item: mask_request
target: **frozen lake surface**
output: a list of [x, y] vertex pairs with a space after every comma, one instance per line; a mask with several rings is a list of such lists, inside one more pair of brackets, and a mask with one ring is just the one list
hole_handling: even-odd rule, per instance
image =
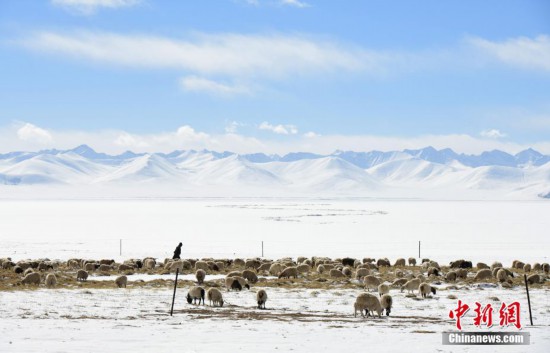
[[334, 199], [212, 199], [162, 200], [116, 200], [0, 201], [0, 256], [10, 256], [15, 259], [46, 257], [64, 259], [74, 257], [123, 259], [133, 257], [153, 256], [159, 258], [170, 257], [178, 242], [184, 242], [182, 257], [254, 257], [262, 255], [262, 240], [264, 257], [275, 258], [286, 256], [320, 256], [387, 257], [392, 261], [399, 257], [418, 257], [418, 242], [421, 241], [421, 257], [429, 257], [444, 262], [459, 258], [487, 262], [498, 260], [508, 264], [514, 259], [532, 262], [549, 262], [550, 241], [547, 236], [550, 225], [550, 203], [546, 201], [428, 201], [410, 200]]

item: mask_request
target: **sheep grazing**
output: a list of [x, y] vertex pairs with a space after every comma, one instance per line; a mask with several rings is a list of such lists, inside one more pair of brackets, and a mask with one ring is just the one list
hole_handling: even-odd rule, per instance
[[369, 270], [365, 268], [358, 268], [356, 272], [355, 277], [356, 279], [360, 280], [365, 277], [369, 275]]
[[222, 294], [218, 289], [214, 288], [210, 288], [207, 292], [207, 298], [209, 301], [211, 306], [218, 306], [222, 307], [224, 303]]
[[533, 264], [532, 269], [534, 271], [541, 271], [542, 267], [540, 263], [537, 262]]
[[403, 292], [405, 290], [414, 294], [414, 291], [418, 289], [420, 285], [420, 280], [416, 278], [408, 281], [401, 287], [401, 292]]
[[431, 286], [427, 283], [421, 283], [418, 288], [420, 293], [423, 298], [426, 298], [431, 292], [434, 296], [436, 293], [436, 288], [435, 288]]
[[166, 263], [165, 270], [167, 266], [170, 272], [176, 272], [179, 268], [179, 272], [182, 272], [183, 270], [183, 262], [180, 260], [176, 261], [170, 262], [167, 264]]
[[458, 260], [450, 262], [450, 267], [453, 268], [472, 268], [472, 262], [461, 259], [459, 260]]
[[112, 270], [112, 267], [110, 265], [102, 264], [99, 267], [99, 271], [102, 272], [108, 272]]
[[342, 265], [347, 266], [354, 267], [354, 266], [356, 259], [347, 257], [345, 258], [343, 258], [341, 262], [342, 262]]
[[232, 277], [226, 277], [225, 280], [225, 284], [228, 291], [232, 290], [236, 290], [241, 291], [242, 289], [242, 287], [240, 283], [236, 278]]
[[378, 287], [379, 296], [381, 297], [385, 294], [388, 294], [390, 290], [390, 287], [386, 284], [380, 284]]
[[135, 268], [131, 265], [125, 264], [121, 264], [120, 266], [119, 264], [118, 270], [121, 271], [125, 271], [132, 270]]
[[550, 264], [546, 263], [543, 263], [542, 266], [543, 273], [544, 271], [547, 275], [550, 271]]
[[317, 266], [317, 272], [320, 274], [324, 273], [326, 270], [324, 265], [322, 264], [321, 264]]
[[523, 269], [523, 268], [525, 265], [525, 263], [521, 261], [517, 260], [514, 260], [512, 264], [512, 268], [517, 269]]
[[356, 316], [358, 310], [364, 318], [363, 310], [365, 311], [368, 317], [369, 312], [374, 314], [375, 310], [380, 318], [383, 312], [383, 308], [382, 307], [379, 299], [375, 296], [371, 294], [367, 293], [361, 293], [357, 298], [354, 304], [354, 316]]
[[351, 269], [351, 268], [346, 266], [342, 271], [343, 274], [347, 277], [351, 277], [353, 273]]
[[155, 260], [151, 258], [148, 258], [144, 260], [144, 265], [143, 267], [148, 270], [152, 270], [154, 269], [156, 265], [156, 261]]
[[401, 258], [397, 259], [394, 265], [396, 267], [404, 267], [406, 266], [406, 262], [404, 258]]
[[200, 269], [206, 271], [210, 269], [207, 262], [203, 261], [197, 261], [195, 264], [195, 269], [198, 270]]
[[39, 285], [41, 281], [40, 273], [34, 272], [25, 276], [22, 280], [22, 284], [34, 284]]
[[127, 280], [127, 276], [123, 275], [124, 276], [120, 276], [115, 279], [115, 284], [116, 284], [118, 288], [122, 288], [122, 287], [126, 288], [128, 279]]
[[96, 268], [94, 263], [87, 263], [86, 265], [85, 263], [84, 269], [89, 272], [93, 272]]
[[45, 283], [46, 287], [50, 288], [56, 286], [57, 282], [57, 278], [55, 274], [51, 273], [47, 275], [45, 279]]
[[530, 272], [531, 270], [531, 265], [529, 264], [525, 264], [523, 268], [524, 272]]
[[467, 277], [468, 271], [465, 269], [459, 269], [455, 270], [458, 279], [459, 278], [466, 279]]
[[283, 265], [280, 263], [276, 262], [271, 265], [269, 269], [269, 273], [274, 276], [278, 276], [283, 269]]
[[342, 271], [335, 269], [331, 269], [329, 272], [329, 276], [333, 278], [345, 278], [346, 276]]
[[[267, 263], [263, 263], [258, 269], [258, 273], [262, 273], [268, 271], [272, 265], [272, 263], [270, 262], [265, 262]], [[223, 267], [220, 268], [223, 269]]]
[[435, 267], [429, 267], [428, 270], [428, 276], [439, 276], [440, 274], [439, 269]]
[[[258, 276], [252, 271], [248, 270], [244, 270], [242, 274], [242, 277], [248, 281], [250, 283], [254, 284], [258, 282]], [[307, 266], [306, 264], [305, 266]]]
[[499, 262], [496, 261], [491, 264], [490, 269], [493, 270], [496, 268], [503, 268], [503, 264], [500, 262]]
[[490, 268], [487, 264], [480, 262], [479, 261], [476, 265], [476, 268], [479, 270], [484, 269], [488, 269]]
[[262, 289], [258, 291], [256, 297], [259, 309], [262, 309], [262, 305], [264, 310], [265, 308], [266, 310], [265, 304], [267, 300], [268, 297], [266, 291], [263, 289]]
[[261, 266], [261, 262], [257, 259], [247, 259], [245, 263], [245, 268], [252, 268], [256, 270]]
[[389, 316], [391, 309], [393, 305], [393, 300], [390, 294], [385, 294], [381, 296], [380, 301], [382, 308], [386, 310], [386, 315]]
[[295, 267], [287, 267], [282, 271], [278, 277], [279, 279], [284, 278], [288, 278], [292, 277], [297, 278], [298, 274], [297, 268]]
[[445, 280], [448, 282], [452, 282], [456, 281], [457, 277], [457, 273], [454, 271], [449, 271], [445, 276]]
[[508, 279], [508, 275], [505, 269], [499, 269], [496, 274], [496, 279], [500, 282], [506, 282]]
[[370, 291], [371, 287], [373, 289], [377, 289], [378, 285], [382, 284], [379, 278], [372, 275], [369, 275], [365, 277], [364, 282], [368, 291]]
[[492, 272], [490, 269], [482, 269], [477, 272], [474, 278], [475, 281], [479, 281], [488, 279], [493, 277]]
[[84, 270], [78, 270], [77, 273], [77, 281], [86, 281], [88, 277], [88, 272]]
[[410, 258], [409, 256], [408, 261], [409, 266], [416, 266], [416, 262], [417, 263], [415, 258], [411, 257]]
[[201, 303], [201, 299], [204, 306], [205, 302], [204, 303], [205, 296], [205, 292], [204, 288], [197, 286], [193, 286], [189, 291], [186, 298], [188, 303], [191, 304], [191, 303], [196, 304], [197, 298], [200, 306]]
[[22, 268], [19, 266], [15, 266], [13, 269], [16, 274], [20, 274], [24, 272]]
[[417, 279], [421, 282], [425, 282], [426, 279], [424, 275], [420, 274], [419, 273], [416, 277], [416, 279]]
[[408, 282], [408, 279], [406, 278], [401, 278], [394, 280], [394, 282], [392, 284], [393, 287], [400, 287], [404, 285], [404, 284]]
[[32, 269], [32, 268], [28, 268], [24, 271], [23, 276], [29, 275], [27, 274], [32, 273], [35, 271]]
[[310, 272], [311, 268], [308, 264], [301, 264], [296, 267], [298, 272], [298, 273], [302, 274]]
[[202, 284], [204, 281], [206, 274], [205, 270], [201, 269], [198, 269], [195, 274], [198, 284]]
[[380, 267], [384, 266], [385, 267], [390, 267], [391, 265], [390, 261], [386, 258], [382, 258], [384, 259], [378, 259], [376, 263], [377, 266]]
[[527, 280], [528, 284], [536, 284], [541, 283], [541, 279], [540, 275], [536, 274], [534, 274], [529, 276], [528, 275]]

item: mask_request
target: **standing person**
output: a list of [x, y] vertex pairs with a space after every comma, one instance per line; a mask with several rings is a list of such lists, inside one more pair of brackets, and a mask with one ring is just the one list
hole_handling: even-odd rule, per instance
[[182, 243], [180, 242], [178, 246], [176, 248], [174, 252], [173, 259], [180, 259]]

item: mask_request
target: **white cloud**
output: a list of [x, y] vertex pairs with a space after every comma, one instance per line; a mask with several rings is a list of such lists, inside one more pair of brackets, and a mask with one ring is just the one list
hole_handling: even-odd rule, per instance
[[304, 133], [304, 135], [303, 136], [307, 138], [314, 138], [320, 136], [320, 135], [314, 132], [310, 131], [311, 132]]
[[257, 77], [280, 78], [292, 75], [316, 74], [324, 72], [342, 73], [363, 71], [375, 74], [385, 71], [388, 63], [394, 61], [395, 57], [386, 53], [365, 50], [357, 47], [343, 46], [331, 41], [296, 35], [258, 35], [224, 34], [212, 35], [198, 34], [190, 38], [179, 39], [141, 35], [124, 35], [101, 32], [84, 32], [72, 31], [67, 33], [47, 32], [34, 33], [20, 42], [31, 50], [70, 56], [75, 58], [129, 67], [158, 69], [167, 68], [178, 69], [201, 75], [222, 75], [234, 77]]
[[107, 8], [114, 9], [124, 7], [129, 7], [134, 6], [140, 3], [140, 0], [51, 0], [51, 4], [58, 6], [71, 10], [75, 11], [82, 14], [89, 15], [94, 14], [98, 9], [103, 8]]
[[142, 147], [148, 147], [149, 145], [145, 142], [138, 136], [134, 136], [126, 132], [123, 132], [118, 135], [118, 137], [114, 140], [114, 144], [120, 146], [131, 148]]
[[[135, 152], [170, 152], [181, 149], [206, 149], [218, 151], [228, 150], [238, 153], [254, 153], [258, 152], [283, 154], [291, 152], [304, 151], [326, 154], [339, 150], [367, 151], [376, 150], [389, 151], [407, 149], [415, 149], [431, 146], [438, 149], [451, 148], [459, 153], [476, 153], [496, 149], [511, 153], [515, 153], [531, 147], [545, 154], [550, 154], [550, 141], [544, 141], [528, 144], [521, 144], [506, 140], [477, 137], [463, 134], [437, 135], [427, 135], [412, 137], [375, 136], [371, 135], [317, 135], [305, 134], [274, 138], [257, 138], [232, 132], [217, 134], [210, 134], [195, 130], [192, 126], [184, 125], [172, 131], [142, 134], [111, 130], [97, 131], [47, 131], [31, 124], [21, 131], [22, 126], [0, 127], [0, 153], [25, 150], [30, 151], [46, 148], [70, 149], [82, 144], [87, 144], [101, 152], [116, 154], [121, 153], [129, 149]], [[32, 139], [28, 136], [37, 136], [41, 143], [37, 143], [36, 138]]]
[[273, 125], [265, 121], [260, 124], [258, 128], [261, 130], [268, 130], [273, 132], [277, 134], [289, 135], [290, 134], [297, 134], [298, 130], [296, 126], [292, 125], [283, 125], [281, 124], [277, 125]]
[[239, 127], [241, 126], [245, 126], [245, 124], [237, 122], [238, 121], [232, 121], [225, 125], [225, 132], [234, 134], [237, 133]]
[[534, 38], [521, 37], [517, 38], [512, 38], [502, 42], [492, 41], [480, 38], [471, 38], [469, 42], [486, 53], [500, 61], [507, 64], [528, 69], [550, 72], [550, 36], [541, 35]]
[[302, 1], [296, 0], [280, 0], [280, 3], [284, 5], [287, 5], [296, 7], [301, 8], [309, 7], [311, 6], [307, 3]]
[[175, 134], [177, 138], [182, 140], [185, 141], [197, 141], [206, 140], [210, 137], [207, 133], [199, 132], [195, 131], [192, 127], [188, 125], [185, 125], [178, 128]]
[[508, 135], [504, 133], [497, 129], [488, 129], [490, 130], [485, 130], [480, 133], [481, 136], [494, 139], [502, 138], [507, 136]]
[[205, 93], [221, 96], [229, 96], [245, 94], [250, 94], [251, 90], [245, 86], [237, 85], [229, 85], [221, 83], [216, 81], [194, 76], [188, 76], [190, 77], [185, 77], [180, 80], [181, 87], [186, 91]]
[[47, 144], [53, 141], [52, 135], [46, 130], [34, 125], [30, 123], [26, 123], [17, 130], [17, 135], [20, 140], [41, 144]]

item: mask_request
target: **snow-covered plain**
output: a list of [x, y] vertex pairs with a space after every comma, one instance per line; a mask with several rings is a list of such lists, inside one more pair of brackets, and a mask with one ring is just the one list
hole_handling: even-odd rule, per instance
[[[528, 326], [526, 297], [523, 288], [506, 289], [490, 286], [460, 286], [456, 289], [439, 290], [434, 299], [416, 300], [393, 288], [394, 306], [391, 316], [373, 320], [353, 317], [353, 300], [363, 289], [343, 289], [336, 285], [321, 289], [306, 289], [298, 285], [285, 288], [269, 287], [268, 311], [255, 310], [255, 294], [250, 292], [224, 293], [226, 304], [223, 308], [195, 307], [184, 302], [187, 288], [178, 288], [175, 316], [168, 316], [172, 292], [169, 284], [134, 287], [132, 281], [149, 281], [172, 276], [133, 274], [127, 289], [74, 288], [0, 291], [0, 352], [69, 352], [74, 353], [104, 351], [161, 352], [307, 352], [363, 351], [416, 352], [436, 351], [445, 352], [547, 352], [550, 345], [550, 290], [546, 287], [531, 290], [535, 327]], [[514, 258], [529, 262], [548, 262], [549, 240], [544, 236], [550, 227], [550, 206], [547, 201], [436, 201], [347, 198], [199, 198], [195, 199], [0, 201], [0, 257], [10, 256], [15, 260], [34, 258], [68, 259], [73, 257], [126, 259], [133, 257], [170, 257], [178, 241], [184, 242], [182, 257], [261, 257], [263, 240], [265, 258], [312, 256], [388, 257], [393, 261], [398, 257], [418, 257], [418, 240], [422, 242], [421, 255], [444, 263], [459, 258], [490, 263], [497, 259], [509, 267]], [[477, 301], [498, 308], [501, 302], [521, 301], [523, 330], [531, 335], [531, 346], [443, 346], [441, 332], [457, 330], [447, 313], [456, 307], [456, 301], [447, 295], [453, 295], [472, 306]], [[466, 332], [481, 330], [472, 325], [473, 308], [464, 320]], [[497, 324], [490, 331], [517, 331], [512, 326], [501, 330]], [[113, 281], [114, 277], [93, 277], [89, 280]], [[219, 274], [206, 279], [221, 281]], [[191, 280], [193, 276], [186, 274], [181, 280]], [[252, 291], [262, 287], [260, 282]]]
[[[178, 288], [174, 316], [169, 316], [172, 293], [171, 289], [131, 288], [131, 282], [127, 289], [101, 289], [97, 290], [71, 289], [0, 292], [0, 352], [174, 352], [336, 352], [344, 350], [354, 351], [403, 352], [547, 352], [550, 345], [550, 289], [539, 289], [531, 292], [535, 326], [528, 325], [525, 292], [520, 289], [506, 290], [490, 286], [468, 287], [451, 290], [442, 290], [432, 299], [409, 298], [397, 290], [392, 290], [394, 305], [390, 317], [372, 318], [353, 317], [353, 302], [361, 290], [343, 289], [328, 290], [267, 288], [269, 295], [266, 311], [255, 309], [255, 292], [223, 292], [226, 302], [223, 308], [190, 305], [185, 302], [186, 288]], [[520, 301], [522, 306], [521, 319], [524, 332], [529, 332], [531, 344], [527, 346], [443, 346], [441, 332], [457, 331], [454, 322], [448, 318], [448, 312], [456, 308], [456, 300], [448, 298], [449, 293], [472, 306], [477, 301], [498, 308], [502, 302]], [[473, 326], [473, 309], [462, 319], [463, 331], [519, 332], [515, 327], [499, 328], [497, 309], [494, 326], [490, 329]]]
[[[318, 256], [389, 257], [392, 261], [399, 257], [418, 257], [418, 242], [421, 241], [421, 257], [432, 257], [443, 263], [460, 258], [486, 262], [497, 260], [509, 265], [514, 259], [533, 262], [549, 262], [550, 240], [546, 237], [550, 224], [550, 204], [546, 201], [429, 201], [407, 200], [341, 199], [219, 199], [158, 200], [88, 200], [0, 201], [0, 256], [10, 256], [16, 259], [48, 257], [62, 259], [77, 257], [126, 259], [132, 257], [152, 256], [160, 258], [170, 257], [177, 243], [183, 241], [183, 257], [253, 257], [262, 255], [262, 240], [266, 259], [287, 256]], [[122, 256], [119, 250], [122, 238]]]

